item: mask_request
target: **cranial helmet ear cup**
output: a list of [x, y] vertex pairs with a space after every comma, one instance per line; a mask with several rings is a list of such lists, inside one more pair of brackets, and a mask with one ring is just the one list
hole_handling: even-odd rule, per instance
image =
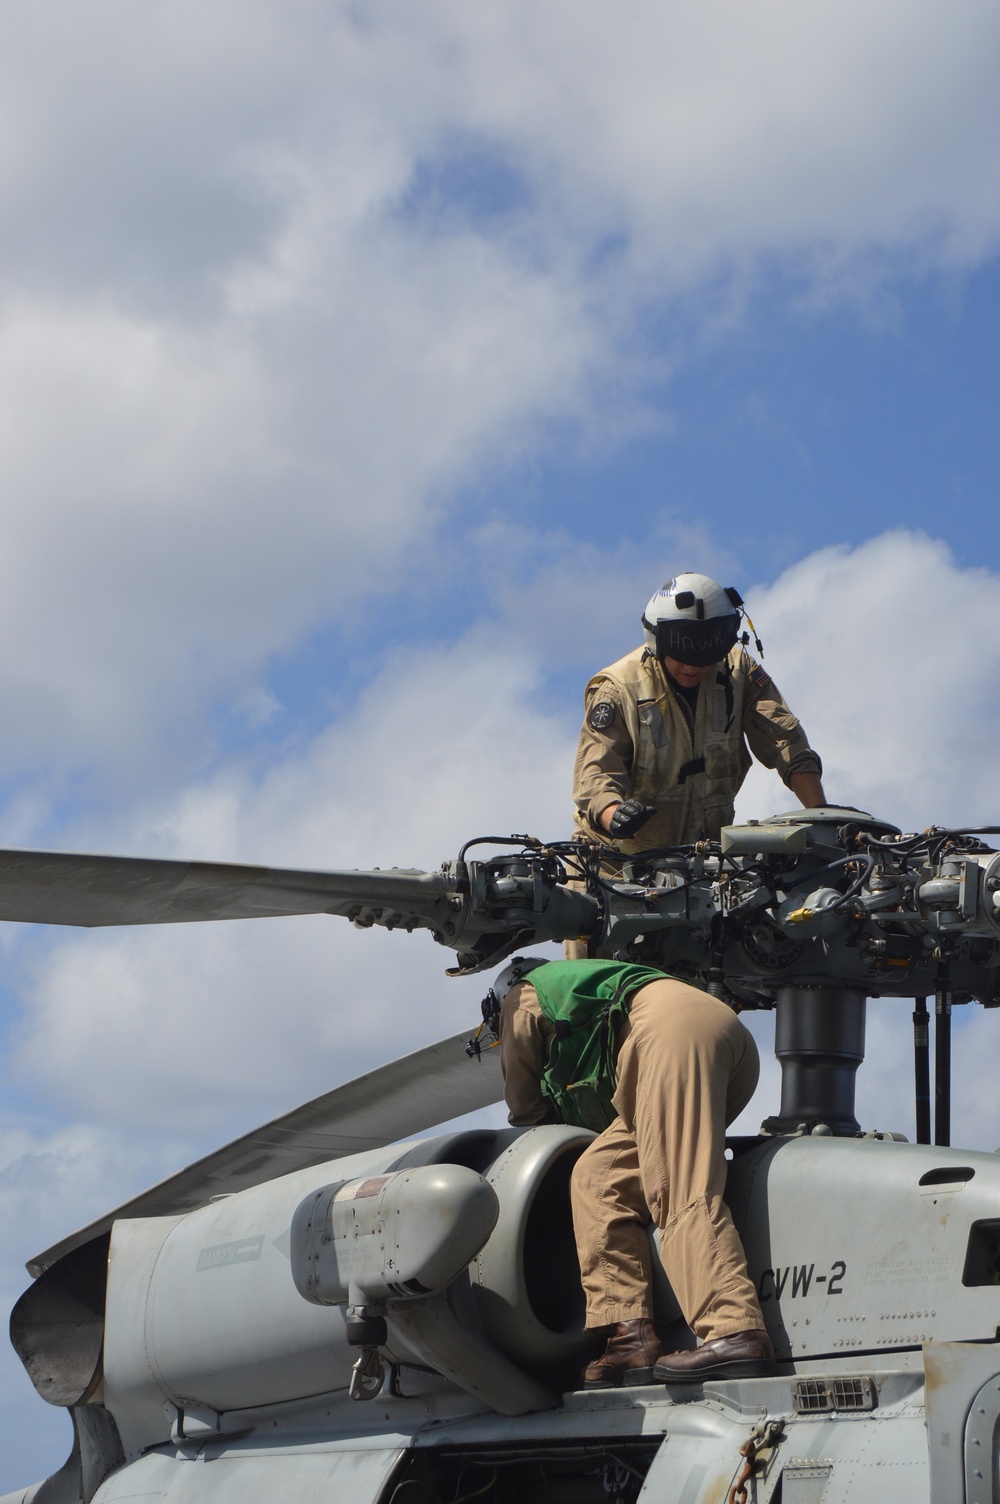
[[499, 973], [492, 989], [502, 1005], [508, 992], [537, 967], [547, 964], [546, 958], [535, 956], [515, 956]]

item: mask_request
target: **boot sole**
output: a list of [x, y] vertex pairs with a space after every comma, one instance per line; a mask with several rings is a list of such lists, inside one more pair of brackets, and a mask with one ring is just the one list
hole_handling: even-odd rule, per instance
[[694, 1384], [724, 1379], [765, 1377], [773, 1374], [775, 1370], [774, 1364], [764, 1360], [748, 1360], [723, 1363], [685, 1372], [664, 1371], [657, 1366], [653, 1371], [654, 1382], [673, 1384], [677, 1383]]
[[622, 1387], [636, 1387], [649, 1385], [654, 1383], [653, 1368], [649, 1367], [625, 1370], [617, 1378], [585, 1380], [579, 1385], [583, 1389], [606, 1389]]

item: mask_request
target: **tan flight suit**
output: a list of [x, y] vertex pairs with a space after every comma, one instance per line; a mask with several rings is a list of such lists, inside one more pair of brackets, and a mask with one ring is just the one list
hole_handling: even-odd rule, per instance
[[[739, 646], [700, 683], [694, 709], [672, 688], [661, 661], [639, 648], [591, 678], [585, 693], [585, 715], [574, 768], [575, 834], [627, 853], [718, 838], [722, 826], [733, 821], [735, 797], [751, 765], [750, 753], [766, 766], [777, 770], [786, 785], [794, 772], [822, 772], [820, 760], [768, 674]], [[636, 799], [658, 811], [633, 838], [613, 842], [598, 823], [602, 810], [625, 799]]]
[[[758, 1080], [759, 1062], [755, 1041], [726, 1004], [687, 984], [667, 977], [638, 989], [619, 1034], [618, 1083], [613, 1101], [619, 1117], [587, 1147], [574, 1169], [571, 1186], [574, 1228], [590, 1328], [653, 1315], [648, 1223], [659, 1227], [661, 1260], [686, 1321], [699, 1339], [707, 1340], [765, 1326], [738, 1235], [723, 1199], [726, 1177], [725, 1128], [750, 1100]], [[501, 1010], [500, 1039], [505, 1098], [512, 1124], [538, 1123], [548, 1115], [539, 1082], [554, 1028], [541, 1012], [534, 989], [527, 980], [510, 990]]]

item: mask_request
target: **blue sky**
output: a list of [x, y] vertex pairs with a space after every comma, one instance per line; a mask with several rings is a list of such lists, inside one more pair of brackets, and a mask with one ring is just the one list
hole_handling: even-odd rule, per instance
[[[590, 0], [373, 3], [255, 0], [62, 6], [39, 0], [0, 17], [0, 478], [2, 482], [0, 836], [3, 843], [326, 866], [435, 865], [487, 829], [563, 834], [582, 687], [589, 673], [636, 644], [640, 611], [656, 586], [681, 568], [703, 568], [746, 593], [772, 671], [825, 759], [829, 793], [906, 826], [998, 819], [1000, 544], [997, 423], [1000, 329], [1000, 121], [995, 84], [1000, 26], [992, 4], [805, 7], [790, 0], [607, 7]], [[23, 1261], [50, 1241], [209, 1147], [475, 1014], [480, 984], [444, 982], [445, 957], [429, 943], [307, 920], [133, 934], [6, 931], [0, 941], [0, 1295], [8, 1308], [24, 1286]], [[39, 1402], [13, 1356], [0, 1357], [0, 1490], [34, 1480], [62, 1461], [69, 1427]], [[908, 1010], [873, 1008], [858, 1103], [881, 1126], [911, 1131]], [[991, 1075], [998, 1020], [979, 1011], [958, 1019], [955, 1135], [980, 1148], [1000, 1143]], [[756, 770], [740, 812], [761, 815], [788, 802], [780, 783]], [[776, 1077], [766, 1070], [750, 1119], [772, 1112]]]

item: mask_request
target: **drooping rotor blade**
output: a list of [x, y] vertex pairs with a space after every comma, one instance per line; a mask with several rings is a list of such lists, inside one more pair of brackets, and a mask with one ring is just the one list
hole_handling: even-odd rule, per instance
[[399, 926], [439, 927], [452, 887], [444, 874], [401, 869], [335, 872], [261, 867], [256, 866], [8, 849], [0, 851], [0, 920], [90, 927], [153, 924], [326, 913], [353, 918], [358, 911], [375, 909], [396, 915]]
[[28, 1271], [36, 1277], [66, 1254], [108, 1231], [119, 1218], [177, 1215], [203, 1206], [214, 1196], [233, 1193], [301, 1169], [412, 1137], [460, 1115], [502, 1100], [499, 1049], [484, 1051], [479, 1061], [468, 1058], [464, 1047], [471, 1031], [467, 1029], [331, 1090], [201, 1159], [29, 1260]]

